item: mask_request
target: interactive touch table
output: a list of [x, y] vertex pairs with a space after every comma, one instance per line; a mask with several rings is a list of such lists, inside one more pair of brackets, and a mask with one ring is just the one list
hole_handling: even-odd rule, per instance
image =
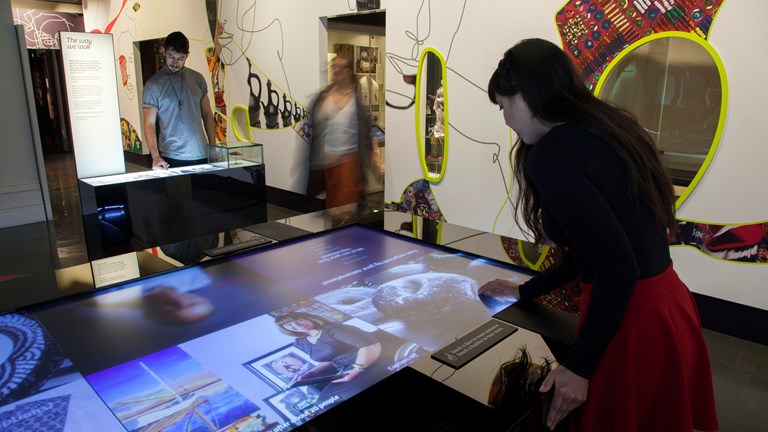
[[487, 321], [510, 304], [477, 297], [477, 287], [492, 279], [503, 278], [523, 282], [531, 276], [526, 271], [396, 235], [353, 225], [246, 253], [214, 260], [118, 285], [103, 291], [46, 304], [0, 316], [0, 429], [7, 431], [123, 431], [275, 431], [290, 430], [316, 418], [373, 385], [413, 363], [428, 360], [432, 353]]

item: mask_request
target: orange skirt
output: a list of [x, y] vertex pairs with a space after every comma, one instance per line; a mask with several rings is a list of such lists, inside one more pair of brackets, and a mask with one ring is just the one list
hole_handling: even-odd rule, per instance
[[326, 166], [324, 169], [324, 178], [326, 190], [326, 208], [332, 208], [344, 205], [361, 202], [364, 198], [365, 194], [365, 183], [358, 153], [354, 152], [343, 156], [339, 159], [335, 160], [331, 164], [328, 156], [326, 156]]
[[[716, 414], [710, 362], [702, 331], [698, 311], [691, 293], [671, 266], [658, 276], [638, 281], [621, 327], [606, 349], [594, 374], [590, 379], [587, 400], [574, 414], [581, 431], [597, 432], [602, 431], [642, 432], [682, 431], [689, 432], [693, 429], [705, 431], [714, 431], [720, 429]], [[582, 288], [580, 329], [589, 303], [591, 284], [581, 284]]]

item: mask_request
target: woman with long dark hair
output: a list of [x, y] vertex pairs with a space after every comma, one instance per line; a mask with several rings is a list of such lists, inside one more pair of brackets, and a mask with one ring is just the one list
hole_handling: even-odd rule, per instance
[[672, 184], [664, 169], [652, 139], [632, 115], [595, 97], [585, 86], [566, 54], [552, 42], [527, 38], [508, 50], [490, 79], [487, 91], [492, 102], [501, 108], [506, 124], [518, 134], [511, 156], [517, 188], [516, 205], [519, 225], [533, 234], [538, 244], [550, 239], [562, 249], [560, 263], [521, 285], [499, 280], [483, 285], [481, 294], [515, 296], [523, 300], [533, 299], [577, 278], [583, 286], [578, 336], [568, 356], [545, 380], [539, 391], [554, 393], [545, 425], [552, 429], [572, 411], [571, 424], [585, 431], [682, 431], [718, 429], [709, 360], [698, 313], [690, 292], [673, 270], [666, 233], [675, 229], [675, 200]]

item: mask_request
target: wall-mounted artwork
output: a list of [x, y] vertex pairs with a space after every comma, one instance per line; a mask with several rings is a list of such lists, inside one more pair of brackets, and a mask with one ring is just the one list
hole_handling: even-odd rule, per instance
[[59, 31], [81, 32], [85, 31], [83, 15], [79, 14], [62, 12], [30, 9], [13, 8], [14, 20], [14, 25], [23, 25], [26, 42], [27, 49], [56, 49], [60, 48], [58, 35]]
[[688, 246], [698, 249], [705, 254], [721, 260], [751, 263], [768, 263], [768, 223], [764, 222], [740, 225], [710, 224], [701, 222], [678, 220], [678, 232], [669, 238], [670, 245]]
[[379, 60], [379, 47], [367, 46], [355, 46], [355, 73], [360, 74], [375, 74], [377, 65]]
[[357, 0], [357, 10], [360, 11], [374, 10], [379, 9], [381, 5], [380, 6], [381, 1], [379, 0]]
[[556, 14], [556, 23], [566, 52], [573, 60], [586, 84], [592, 89], [597, 85], [605, 66], [628, 46], [641, 39], [660, 32], [678, 31], [694, 34], [704, 39], [708, 38], [711, 26], [723, 0], [692, 0], [684, 2], [628, 2], [624, 0], [610, 0], [598, 2], [569, 2]]

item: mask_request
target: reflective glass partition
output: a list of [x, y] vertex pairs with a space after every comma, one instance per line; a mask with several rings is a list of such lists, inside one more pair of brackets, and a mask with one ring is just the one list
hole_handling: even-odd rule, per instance
[[220, 233], [267, 221], [266, 186], [261, 144], [245, 144], [237, 146], [209, 146], [210, 163], [164, 170], [141, 171], [118, 175], [81, 179], [78, 184], [83, 218], [83, 226], [88, 259], [92, 261], [158, 246], [169, 257], [183, 264], [199, 261], [203, 256], [203, 251], [217, 247]]
[[714, 151], [725, 112], [724, 73], [716, 53], [698, 37], [682, 34], [672, 37], [657, 35], [627, 49], [627, 54], [620, 58], [606, 70], [606, 74], [598, 87], [598, 96], [630, 110], [651, 135], [663, 157], [664, 164], [676, 185], [685, 187], [691, 185], [700, 169], [706, 165], [708, 155]]

